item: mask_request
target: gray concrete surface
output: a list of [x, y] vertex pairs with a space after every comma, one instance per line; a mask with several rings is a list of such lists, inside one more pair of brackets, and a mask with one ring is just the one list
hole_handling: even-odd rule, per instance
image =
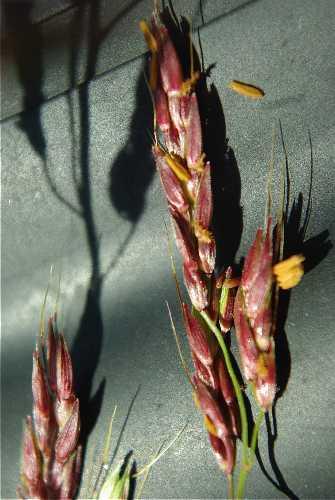
[[[150, 104], [142, 79], [142, 43], [135, 23], [148, 14], [148, 2], [140, 2], [132, 12], [134, 24], [126, 34], [121, 21], [112, 32], [107, 52], [99, 52], [100, 70], [105, 73], [92, 81], [86, 93], [85, 86], [48, 100], [47, 97], [68, 89], [68, 67], [59, 44], [48, 50], [48, 62], [43, 65], [43, 104], [24, 115], [13, 114], [22, 107], [22, 90], [12, 77], [13, 88], [3, 85], [2, 96], [12, 117], [2, 122], [2, 207], [2, 393], [1, 498], [14, 498], [19, 472], [22, 420], [31, 410], [31, 356], [38, 328], [40, 311], [51, 264], [61, 273], [61, 323], [72, 347], [79, 381], [92, 377], [92, 396], [104, 378], [106, 383], [101, 410], [87, 446], [92, 451], [103, 442], [106, 427], [115, 404], [119, 406], [115, 423], [115, 443], [135, 392], [140, 387], [121, 440], [117, 460], [133, 449], [139, 467], [147, 461], [164, 438], [171, 439], [187, 420], [189, 425], [181, 438], [153, 469], [143, 494], [148, 498], [225, 498], [227, 487], [208, 445], [200, 416], [194, 408], [190, 389], [180, 367], [166, 311], [165, 299], [170, 303], [180, 333], [182, 329], [167, 252], [163, 219], [167, 219], [166, 208], [150, 157], [150, 145], [146, 130], [150, 119]], [[334, 241], [335, 71], [334, 1], [258, 0], [228, 16], [215, 14], [200, 31], [206, 64], [217, 62], [212, 75], [224, 105], [229, 141], [234, 150], [241, 176], [244, 231], [237, 258], [245, 254], [263, 218], [267, 162], [271, 150], [271, 128], [281, 120], [287, 149], [291, 179], [291, 202], [302, 191], [305, 209], [310, 183], [310, 131], [314, 155], [313, 204], [307, 240], [327, 230]], [[287, 484], [299, 498], [334, 498], [334, 341], [334, 254], [332, 250], [304, 279], [292, 293], [286, 328], [292, 362], [289, 386], [277, 405], [278, 438], [275, 450], [276, 461]], [[247, 498], [281, 498], [285, 495], [276, 490], [256, 464], [247, 483]], [[263, 101], [252, 102], [226, 89], [232, 78], [256, 83], [267, 92]], [[81, 208], [77, 195], [77, 179], [83, 180], [90, 198]], [[268, 458], [266, 433], [264, 428], [259, 447], [267, 469], [274, 478]], [[87, 452], [85, 478], [97, 467], [97, 457]], [[96, 274], [107, 272], [100, 286], [90, 280], [92, 268]], [[56, 295], [57, 277], [52, 281], [49, 311]], [[122, 64], [106, 64], [111, 49]], [[280, 144], [276, 144], [277, 173], [283, 156]], [[85, 57], [79, 54], [76, 68], [83, 68]], [[17, 71], [12, 64], [7, 71]], [[75, 213], [82, 209], [83, 218]]]
[[[4, 99], [2, 99], [1, 117], [6, 118], [64, 92], [91, 78], [131, 61], [146, 51], [142, 35], [138, 28], [139, 20], [150, 17], [153, 3], [151, 0], [115, 0], [107, 2], [101, 0], [81, 1], [60, 0], [56, 2], [50, 2], [46, 0], [6, 0], [3, 5], [3, 38], [1, 46], [2, 66], [1, 76]], [[215, 0], [207, 1], [191, 0], [185, 1], [179, 0], [173, 3], [176, 12], [186, 16], [191, 20], [194, 29], [221, 16], [231, 15], [258, 0]], [[87, 61], [94, 56], [96, 62], [87, 75]]]

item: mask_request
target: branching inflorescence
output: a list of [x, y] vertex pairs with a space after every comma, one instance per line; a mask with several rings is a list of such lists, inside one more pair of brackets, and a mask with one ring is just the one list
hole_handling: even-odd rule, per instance
[[[216, 244], [212, 229], [213, 203], [212, 180], [212, 166], [204, 150], [203, 134], [207, 123], [201, 120], [197, 94], [199, 81], [204, 81], [206, 74], [193, 69], [194, 49], [189, 34], [183, 34], [179, 24], [166, 9], [160, 14], [156, 8], [149, 24], [142, 20], [140, 26], [151, 54], [148, 83], [154, 106], [154, 142], [152, 150], [174, 226], [176, 243], [182, 259], [184, 281], [192, 304], [192, 312], [186, 303], [182, 302], [182, 311], [195, 371], [191, 379], [196, 404], [201, 410], [212, 448], [219, 464], [227, 476], [230, 496], [235, 497], [233, 475], [236, 459], [236, 442], [239, 437], [242, 441], [242, 462], [236, 496], [243, 496], [245, 479], [253, 463], [259, 428], [264, 414], [272, 407], [276, 392], [276, 376], [274, 336], [278, 290], [275, 277], [283, 288], [297, 284], [303, 273], [301, 256], [294, 256], [294, 262], [276, 264], [280, 258], [280, 240], [282, 236], [282, 213], [276, 226], [274, 242], [271, 216], [267, 215], [265, 229], [258, 229], [255, 240], [247, 255], [241, 277], [233, 277], [233, 262], [224, 270], [215, 270]], [[243, 373], [246, 380], [252, 387], [260, 411], [249, 440], [247, 416], [242, 388], [231, 361], [228, 333], [234, 324]], [[182, 64], [181, 55], [174, 38], [176, 29], [190, 50], [186, 71]], [[171, 21], [175, 27], [171, 31]], [[256, 97], [261, 97], [260, 89]]]
[[[193, 69], [195, 52], [189, 32], [184, 32], [167, 8], [161, 14], [155, 9], [150, 25], [141, 20], [140, 26], [151, 53], [148, 83], [154, 106], [154, 142], [152, 150], [174, 227], [176, 243], [182, 259], [184, 281], [192, 306], [185, 303], [180, 295], [182, 313], [195, 371], [190, 378], [195, 404], [201, 411], [212, 449], [219, 465], [227, 477], [230, 498], [243, 498], [246, 478], [253, 464], [262, 417], [273, 407], [276, 394], [275, 340], [278, 287], [286, 289], [296, 285], [303, 275], [303, 255], [294, 255], [282, 262], [283, 209], [273, 229], [269, 200], [264, 228], [257, 231], [255, 239], [246, 257], [241, 276], [234, 276], [234, 263], [230, 262], [224, 269], [216, 269], [217, 242], [213, 230], [213, 167], [204, 146], [204, 133], [207, 123], [200, 115], [198, 98], [199, 82], [206, 85], [207, 72]], [[73, 499], [77, 491], [80, 475], [81, 461], [79, 401], [74, 392], [71, 358], [63, 335], [57, 332], [56, 314], [49, 322], [46, 340], [43, 325], [33, 358], [32, 390], [33, 394], [33, 416], [28, 416], [25, 423], [20, 486], [17, 491], [19, 498]], [[131, 480], [149, 471], [151, 467], [172, 445], [179, 435], [136, 474], [127, 466], [122, 474], [120, 465], [114, 471], [109, 463], [111, 427], [98, 478], [90, 496], [97, 499], [127, 498]], [[232, 360], [229, 333], [234, 325], [240, 355], [241, 367], [245, 380], [250, 386], [260, 410], [250, 437], [245, 403], [244, 386]], [[260, 98], [265, 94], [257, 87], [234, 80], [230, 88], [252, 98]], [[242, 442], [241, 465], [236, 492], [234, 482], [238, 439]], [[176, 34], [190, 53], [184, 62], [174, 39]]]
[[[21, 499], [33, 498], [40, 500], [72, 500], [76, 495], [82, 474], [82, 448], [80, 444], [80, 426], [79, 401], [74, 392], [74, 377], [71, 359], [63, 334], [57, 331], [56, 313], [49, 320], [46, 341], [44, 334], [44, 304], [41, 317], [40, 335], [33, 356], [32, 384], [33, 402], [33, 415], [26, 418], [23, 438], [20, 483], [17, 489], [17, 496]], [[161, 444], [158, 450], [148, 463], [138, 470], [128, 454], [124, 461], [115, 466], [111, 457], [112, 427], [116, 411], [115, 407], [106, 436], [103, 454], [95, 453], [94, 461], [101, 464], [94, 482], [94, 472], [90, 470], [90, 488], [84, 489], [87, 498], [100, 500], [127, 499], [132, 485], [135, 489], [135, 480], [142, 476], [142, 481], [137, 493], [139, 497], [152, 466], [169, 450], [185, 430], [187, 423], [170, 442]], [[82, 418], [88, 417], [82, 414]]]
[[19, 498], [60, 499], [73, 499], [79, 483], [81, 463], [81, 447], [78, 443], [80, 431], [79, 401], [74, 392], [73, 385], [73, 373], [70, 355], [63, 334], [57, 332], [56, 319], [50, 318], [45, 347], [43, 336], [41, 340], [41, 345], [36, 347], [33, 357], [32, 388], [33, 396], [33, 415], [26, 418], [23, 442], [23, 450], [21, 474], [21, 484], [18, 488], [17, 493]]

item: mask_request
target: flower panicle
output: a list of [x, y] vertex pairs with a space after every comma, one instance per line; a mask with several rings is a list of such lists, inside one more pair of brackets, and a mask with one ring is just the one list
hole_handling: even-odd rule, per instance
[[58, 499], [72, 499], [78, 487], [81, 465], [81, 447], [79, 443], [80, 426], [79, 401], [74, 392], [73, 385], [73, 372], [71, 358], [63, 334], [58, 333], [55, 321], [52, 317], [49, 321], [46, 345], [37, 346], [33, 354], [32, 386], [33, 400], [33, 408], [32, 417], [27, 417], [24, 431], [21, 473], [21, 483], [17, 490], [19, 498]]
[[[155, 10], [150, 25], [142, 20], [140, 26], [151, 54], [151, 60], [149, 81], [155, 80], [155, 85], [150, 85], [155, 109], [156, 123], [164, 144], [154, 143], [153, 154], [171, 215], [175, 223], [176, 239], [183, 261], [184, 281], [194, 307], [198, 310], [203, 310], [208, 306], [210, 299], [206, 279], [212, 275], [215, 267], [216, 251], [215, 241], [212, 232], [213, 199], [211, 181], [211, 163], [206, 161], [203, 149], [202, 126], [199, 111], [198, 97], [195, 89], [199, 73], [192, 73], [190, 77], [184, 78], [182, 65], [172, 38], [159, 13]], [[152, 78], [152, 71], [156, 76]]]
[[[195, 397], [204, 416], [205, 425], [209, 433], [211, 445], [221, 467], [230, 475], [235, 463], [235, 442], [239, 432], [238, 414], [235, 398], [228, 375], [223, 366], [224, 362], [216, 340], [204, 327], [196, 312], [209, 311], [219, 317], [223, 332], [228, 332], [232, 323], [232, 305], [235, 292], [231, 289], [226, 289], [224, 298], [220, 298], [223, 280], [219, 281], [215, 276], [216, 244], [212, 226], [213, 208], [212, 177], [212, 166], [205, 153], [197, 90], [197, 82], [201, 74], [193, 70], [192, 53], [190, 70], [186, 77], [183, 71], [183, 66], [172, 37], [164, 22], [165, 17], [155, 10], [150, 24], [142, 21], [140, 25], [150, 52], [149, 83], [155, 109], [155, 124], [159, 131], [160, 142], [156, 139], [152, 149], [154, 158], [173, 223], [176, 241], [182, 260], [183, 277], [193, 308], [192, 313], [186, 304], [182, 304], [183, 315], [195, 370], [194, 381]], [[231, 278], [232, 270], [223, 273], [225, 279]]]
[[[194, 70], [193, 65], [194, 50], [191, 40], [186, 41], [190, 49], [189, 68], [178, 52], [185, 33], [176, 34], [179, 28], [172, 17], [166, 22], [169, 9], [160, 14], [156, 9], [149, 24], [143, 21], [140, 25], [150, 52], [149, 85], [154, 107], [154, 143], [152, 151], [174, 227], [176, 243], [181, 257], [184, 281], [192, 306], [192, 311], [181, 301], [183, 316], [195, 371], [192, 381], [195, 401], [202, 413], [213, 451], [219, 464], [227, 475], [230, 488], [234, 491], [232, 474], [235, 465], [236, 439], [241, 436], [243, 451], [238, 495], [243, 490], [246, 473], [250, 469], [247, 413], [239, 380], [230, 358], [228, 333], [234, 324], [244, 377], [253, 387], [255, 397], [261, 409], [261, 416], [272, 407], [276, 392], [275, 344], [274, 337], [279, 288], [286, 290], [298, 284], [303, 274], [303, 255], [293, 256], [279, 263], [275, 262], [283, 252], [282, 230], [283, 217], [279, 218], [277, 229], [277, 241], [274, 246], [269, 192], [265, 229], [260, 228], [246, 257], [241, 278], [236, 278], [230, 266], [217, 273], [217, 252], [213, 221], [213, 168], [203, 135], [209, 123], [208, 117], [201, 120], [200, 111], [204, 109], [206, 75]], [[257, 87], [234, 81], [231, 88], [254, 98], [265, 94]], [[257, 439], [259, 424], [255, 424], [251, 445]], [[175, 30], [169, 28], [174, 24]]]
[[248, 382], [252, 383], [257, 402], [264, 411], [268, 411], [272, 406], [275, 398], [276, 390], [276, 371], [274, 334], [275, 330], [275, 304], [276, 296], [275, 291], [276, 285], [285, 290], [298, 284], [303, 274], [302, 264], [305, 258], [301, 255], [294, 255], [278, 263], [273, 262], [274, 258], [272, 234], [272, 219], [268, 217], [266, 229], [258, 229], [253, 243], [246, 257], [241, 279], [241, 283], [238, 289], [234, 305], [234, 321], [244, 375]]
[[272, 299], [273, 285], [272, 262], [272, 245], [271, 218], [268, 218], [266, 230], [258, 229], [255, 239], [246, 257], [241, 279], [241, 283], [237, 293], [234, 305], [234, 318], [236, 332], [244, 374], [247, 381], [253, 384], [257, 402], [264, 411], [269, 410], [273, 403], [276, 391], [276, 380], [274, 343], [272, 335]]
[[223, 359], [212, 336], [207, 332], [198, 318], [192, 315], [187, 305], [183, 304], [184, 321], [195, 369], [195, 373], [193, 377], [194, 397], [196, 404], [203, 414], [205, 427], [208, 432], [212, 449], [220, 467], [227, 475], [232, 473], [235, 464], [236, 446], [236, 440], [240, 434], [239, 412], [233, 387]]
[[196, 374], [194, 377], [195, 391], [194, 396], [195, 402], [202, 412], [204, 420], [204, 425], [208, 433], [211, 446], [214, 454], [221, 469], [228, 475], [232, 474], [235, 465], [236, 451], [236, 440], [237, 436], [231, 416], [227, 409], [222, 403], [219, 392], [212, 391]]

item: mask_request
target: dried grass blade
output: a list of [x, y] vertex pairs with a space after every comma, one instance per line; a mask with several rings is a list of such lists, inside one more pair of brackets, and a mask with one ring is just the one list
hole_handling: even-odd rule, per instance
[[113, 413], [111, 417], [108, 429], [106, 435], [106, 441], [103, 452], [102, 457], [101, 464], [93, 489], [93, 495], [92, 493], [93, 498], [96, 498], [98, 494], [98, 485], [103, 474], [103, 473], [107, 471], [109, 467], [109, 458], [111, 447], [112, 432], [113, 424], [117, 408], [117, 405], [115, 405]]
[[138, 477], [142, 475], [146, 472], [146, 470], [151, 468], [164, 454], [168, 451], [179, 438], [181, 435], [185, 430], [188, 424], [188, 422], [186, 422], [186, 423], [183, 427], [172, 440], [161, 452], [146, 465], [136, 473], [131, 476], [135, 478]]
[[[148, 468], [143, 478], [137, 494], [136, 497], [136, 498], [140, 499], [146, 482], [147, 480], [151, 469], [149, 468]], [[161, 451], [162, 450], [165, 443], [165, 439], [158, 448], [156, 452], [153, 457], [153, 460], [155, 460], [158, 456]]]

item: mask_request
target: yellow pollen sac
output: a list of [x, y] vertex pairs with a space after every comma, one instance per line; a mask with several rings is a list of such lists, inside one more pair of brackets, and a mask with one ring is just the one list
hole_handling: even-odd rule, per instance
[[150, 30], [150, 29], [147, 22], [143, 20], [142, 19], [139, 23], [139, 27], [143, 34], [146, 42], [149, 49], [152, 53], [156, 53], [158, 50], [157, 42]]
[[165, 154], [164, 158], [166, 162], [178, 178], [180, 181], [185, 182], [189, 181], [191, 179], [191, 175], [185, 167], [171, 154]]
[[304, 273], [304, 271], [302, 263], [304, 262], [305, 258], [303, 255], [294, 255], [289, 258], [277, 264], [273, 268], [273, 272], [276, 277], [279, 287], [286, 290], [291, 288], [297, 285], [300, 281]]
[[202, 173], [204, 169], [204, 165], [205, 155], [203, 152], [200, 157], [196, 163], [192, 165], [189, 166], [190, 169], [193, 170], [198, 173]]
[[195, 234], [199, 241], [200, 241], [204, 243], [210, 243], [213, 241], [213, 237], [211, 232], [207, 229], [202, 227], [197, 221], [194, 221], [194, 228]]
[[[217, 431], [214, 425], [210, 419], [205, 415], [204, 416], [204, 425], [207, 431], [211, 434], [217, 437], [218, 437]], [[196, 407], [201, 411], [201, 409], [198, 397], [197, 396], [196, 392], [193, 392], [193, 399]]]
[[229, 88], [240, 94], [254, 99], [258, 99], [263, 98], [265, 94], [263, 90], [260, 88], [253, 85], [241, 82], [242, 81], [232, 80], [228, 85]]
[[267, 376], [268, 370], [264, 359], [264, 355], [262, 354], [261, 353], [257, 361], [257, 375], [262, 378], [264, 378]]
[[193, 398], [196, 408], [200, 410], [200, 405], [196, 392], [193, 392]]
[[182, 83], [181, 90], [181, 94], [184, 95], [189, 95], [199, 78], [200, 76], [200, 74], [198, 70], [197, 72], [193, 73], [193, 75], [188, 79]]
[[206, 416], [204, 416], [204, 423], [205, 427], [208, 432], [216, 437], [218, 437], [217, 431], [216, 428], [210, 419]]
[[228, 279], [225, 279], [222, 285], [223, 288], [227, 288], [230, 289], [238, 287], [240, 284], [241, 279], [239, 278], [232, 278]]

